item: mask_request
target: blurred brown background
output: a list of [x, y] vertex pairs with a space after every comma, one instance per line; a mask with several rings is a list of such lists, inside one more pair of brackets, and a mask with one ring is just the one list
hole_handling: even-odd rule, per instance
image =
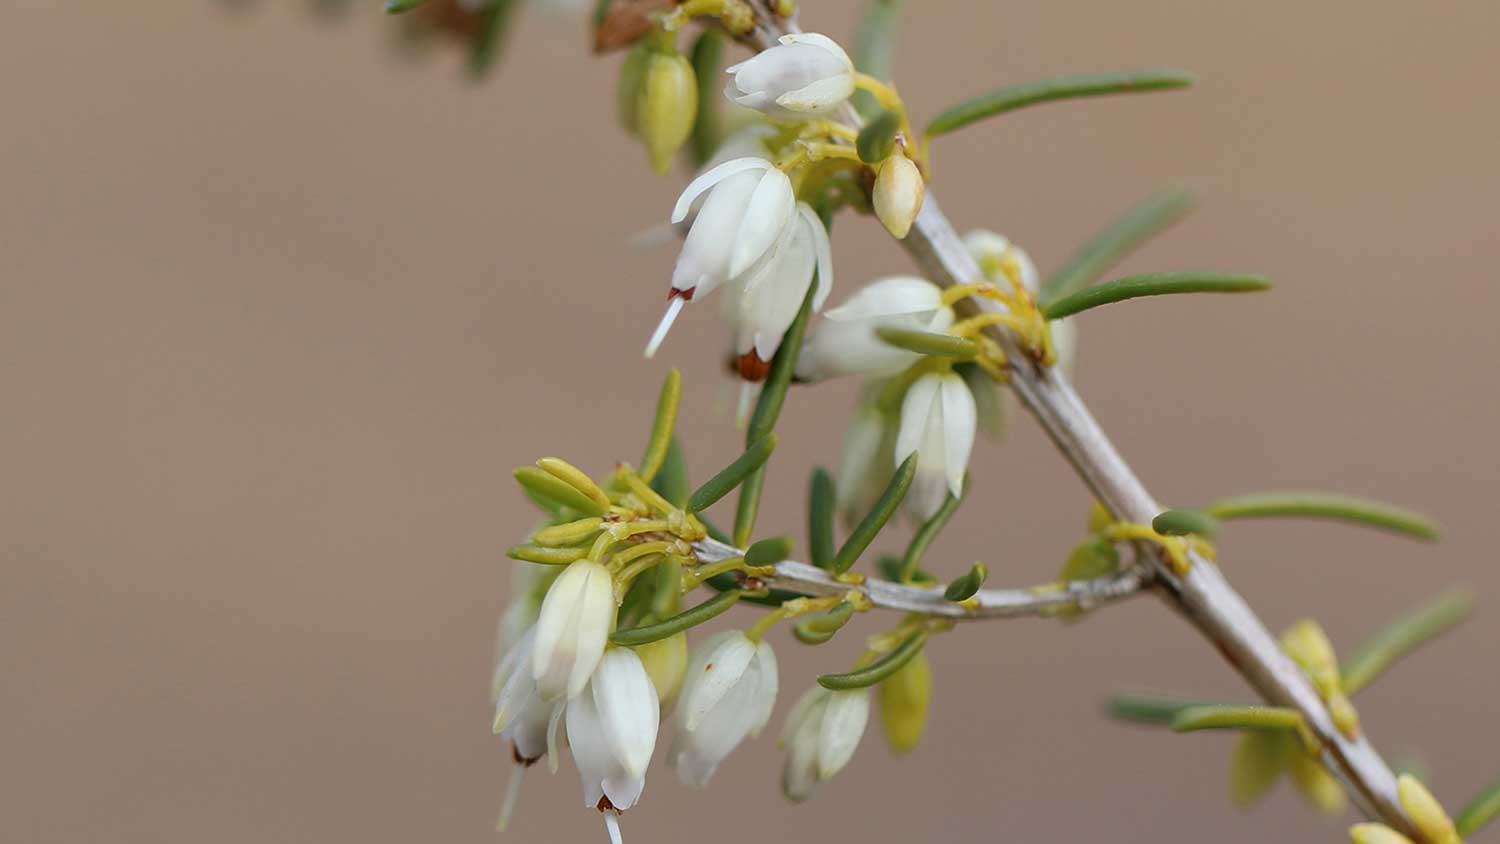
[[[660, 310], [672, 254], [627, 249], [627, 235], [665, 217], [683, 178], [655, 179], [612, 122], [615, 59], [588, 60], [578, 19], [529, 11], [496, 78], [468, 85], [454, 50], [413, 60], [374, 6], [331, 20], [297, 4], [11, 2], [0, 27], [0, 620], [0, 837], [19, 842], [486, 842], [508, 770], [485, 700], [494, 620], [507, 598], [505, 549], [532, 524], [508, 470], [550, 452], [597, 470], [637, 456], [663, 365], [681, 365], [688, 379], [688, 451], [700, 471], [735, 454], [739, 435], [711, 411], [722, 398], [713, 308], [691, 309], [655, 363], [637, 353]], [[1083, 318], [1082, 392], [1159, 497], [1181, 505], [1253, 489], [1313, 487], [1382, 496], [1440, 515], [1448, 537], [1435, 548], [1340, 526], [1235, 525], [1221, 542], [1231, 577], [1274, 628], [1315, 613], [1346, 649], [1401, 609], [1455, 582], [1480, 592], [1479, 617], [1360, 696], [1364, 721], [1383, 750], [1423, 752], [1440, 796], [1461, 802], [1497, 773], [1498, 476], [1495, 287], [1500, 7], [1491, 2], [1131, 2], [975, 3], [925, 1], [910, 7], [897, 76], [919, 116], [993, 85], [1071, 72], [1166, 64], [1196, 70], [1202, 82], [1187, 93], [1049, 106], [968, 130], [938, 143], [934, 189], [959, 225], [995, 227], [1051, 268], [1110, 215], [1165, 183], [1198, 188], [1200, 212], [1122, 269], [1261, 269], [1280, 283], [1270, 296], [1133, 303]], [[836, 830], [864, 841], [1338, 841], [1343, 827], [1311, 816], [1286, 786], [1245, 817], [1226, 803], [1227, 737], [1166, 735], [1101, 718], [1104, 695], [1122, 686], [1237, 696], [1242, 685], [1185, 624], [1144, 599], [1071, 627], [1026, 621], [964, 628], [932, 650], [939, 683], [931, 732], [913, 758], [892, 761], [873, 729], [851, 768], [802, 808], [778, 797], [779, 758], [768, 738], [740, 751], [701, 797], [656, 768], [643, 803], [625, 819], [628, 840], [823, 840]], [[1088, 500], [1028, 420], [1006, 446], [976, 451], [977, 490], [931, 558], [949, 573], [983, 557], [1002, 583], [1045, 580], [1080, 533]], [[790, 402], [763, 527], [797, 532], [807, 467], [832, 463], [855, 385], [842, 382]], [[566, 761], [558, 777], [534, 776], [510, 841], [594, 841], [603, 834]], [[872, 223], [846, 219], [837, 230], [838, 299], [868, 278], [910, 266]], [[852, 659], [853, 641], [814, 652], [782, 639], [784, 707], [813, 674]], [[808, 27], [847, 36], [855, 3], [807, 0]]]

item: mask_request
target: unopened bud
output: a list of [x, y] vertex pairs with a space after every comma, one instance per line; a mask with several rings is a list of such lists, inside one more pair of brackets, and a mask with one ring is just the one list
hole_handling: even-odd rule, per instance
[[1413, 844], [1408, 838], [1392, 829], [1381, 824], [1375, 823], [1360, 823], [1350, 827], [1350, 836], [1353, 844]]
[[898, 239], [905, 238], [922, 205], [925, 192], [925, 185], [920, 171], [916, 164], [903, 155], [897, 154], [889, 157], [879, 165], [873, 191], [873, 202], [876, 215], [888, 231]]
[[666, 173], [673, 157], [689, 137], [696, 118], [697, 100], [697, 85], [696, 76], [689, 60], [675, 51], [654, 49], [649, 52], [644, 68], [637, 104], [637, 132], [646, 146], [652, 166], [660, 175]]
[[1441, 805], [1421, 781], [1407, 773], [1398, 777], [1398, 795], [1401, 803], [1414, 824], [1424, 837], [1434, 844], [1458, 844], [1460, 839], [1453, 823]]
[[662, 712], [670, 711], [681, 689], [686, 669], [688, 654], [687, 636], [683, 631], [673, 635], [635, 647], [635, 649], [657, 693]]
[[930, 665], [925, 654], [920, 652], [905, 665], [879, 685], [880, 712], [885, 736], [894, 753], [903, 754], [910, 752], [917, 746], [925, 731], [931, 695], [931, 674]]

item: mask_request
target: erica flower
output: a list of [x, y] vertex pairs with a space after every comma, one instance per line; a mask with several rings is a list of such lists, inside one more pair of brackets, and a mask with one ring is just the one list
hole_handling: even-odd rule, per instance
[[850, 374], [885, 376], [896, 374], [918, 360], [921, 355], [885, 344], [874, 334], [878, 327], [892, 327], [943, 333], [954, 321], [954, 311], [943, 303], [941, 288], [923, 279], [910, 276], [892, 276], [875, 281], [859, 291], [842, 304], [826, 313], [822, 322], [810, 335], [799, 355], [796, 374], [803, 380], [813, 381]]
[[858, 745], [868, 721], [870, 704], [866, 689], [832, 691], [815, 685], [798, 702], [788, 716], [781, 741], [788, 754], [783, 771], [783, 790], [788, 799], [798, 802], [806, 800], [818, 783], [828, 780], [846, 766]]
[[505, 828], [518, 800], [525, 770], [546, 755], [555, 770], [557, 758], [549, 735], [554, 715], [561, 704], [549, 704], [540, 697], [532, 671], [532, 650], [535, 631], [534, 627], [525, 632], [501, 661], [495, 672], [496, 693], [493, 731], [510, 745], [512, 757], [517, 767], [513, 770], [507, 795], [497, 825], [499, 829]]
[[574, 698], [580, 693], [600, 661], [617, 609], [613, 596], [611, 575], [601, 564], [588, 560], [580, 560], [568, 565], [548, 590], [539, 612], [532, 654], [532, 671], [541, 698], [549, 703], [564, 698]]
[[710, 638], [693, 656], [677, 713], [678, 733], [670, 756], [680, 778], [687, 785], [698, 788], [704, 787], [722, 760], [746, 738], [757, 735], [770, 718], [778, 689], [778, 670], [773, 651], [768, 643], [752, 641], [741, 631], [727, 631]]
[[830, 38], [816, 33], [783, 34], [778, 44], [745, 61], [728, 68], [726, 72], [734, 77], [725, 90], [726, 96], [733, 102], [762, 112], [780, 120], [800, 120], [829, 113], [848, 98], [855, 90], [854, 65], [844, 50]]
[[672, 223], [684, 221], [696, 199], [707, 191], [707, 196], [693, 221], [673, 272], [668, 309], [647, 346], [647, 356], [653, 355], [685, 302], [702, 297], [726, 281], [745, 279], [773, 251], [795, 216], [796, 202], [789, 178], [764, 158], [748, 157], [728, 161], [696, 177], [681, 194], [672, 214]]
[[615, 815], [634, 806], [643, 790], [645, 773], [655, 746], [659, 723], [659, 702], [653, 685], [637, 655], [631, 649], [614, 647], [604, 655], [582, 694], [569, 701], [566, 706], [566, 726], [568, 742], [581, 777], [585, 804], [604, 812], [613, 838], [618, 836]]
[[872, 508], [888, 484], [896, 468], [892, 460], [896, 430], [889, 417], [870, 401], [857, 408], [844, 438], [835, 486], [838, 510], [849, 525], [855, 524]]
[[961, 376], [949, 372], [925, 374], [912, 384], [904, 397], [894, 459], [898, 465], [915, 452], [917, 459], [916, 473], [906, 500], [909, 509], [919, 518], [925, 520], [935, 514], [949, 493], [956, 497], [962, 493], [963, 480], [976, 432], [977, 418], [975, 402]]
[[[1015, 277], [1034, 298], [1040, 294], [1041, 282], [1037, 267], [1027, 253], [1002, 235], [986, 230], [975, 230], [964, 235], [963, 242], [989, 282], [1008, 286], [1010, 277]], [[1049, 322], [1054, 347], [1057, 352], [1059, 364], [1067, 371], [1071, 371], [1076, 357], [1077, 343], [1076, 324], [1069, 318]]]
[[725, 317], [736, 329], [736, 369], [746, 381], [757, 382], [765, 378], [774, 354], [800, 309], [815, 272], [818, 287], [811, 308], [818, 312], [826, 300], [832, 283], [831, 250], [825, 226], [808, 204], [798, 203], [796, 216], [782, 237], [756, 269], [726, 297]]

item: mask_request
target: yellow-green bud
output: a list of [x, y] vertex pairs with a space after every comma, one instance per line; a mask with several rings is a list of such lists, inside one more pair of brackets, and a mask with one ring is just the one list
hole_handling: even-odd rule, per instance
[[632, 136], [639, 136], [638, 101], [640, 97], [646, 68], [652, 49], [647, 43], [641, 42], [631, 49], [621, 65], [617, 91], [617, 117], [622, 128]]
[[1458, 844], [1460, 839], [1453, 823], [1441, 805], [1421, 781], [1408, 774], [1403, 774], [1398, 779], [1398, 794], [1401, 804], [1419, 831], [1433, 844]]
[[697, 79], [689, 60], [677, 52], [652, 49], [646, 62], [637, 101], [637, 132], [646, 146], [653, 169], [660, 174], [666, 173], [675, 154], [688, 139], [695, 121], [697, 105]]
[[1392, 829], [1378, 823], [1359, 823], [1351, 827], [1350, 832], [1351, 839], [1354, 844], [1413, 844], [1408, 838]]
[[908, 753], [916, 747], [925, 731], [931, 695], [931, 674], [930, 665], [925, 654], [920, 652], [879, 685], [880, 711], [884, 732], [892, 751], [898, 754]]
[[1289, 769], [1295, 786], [1309, 804], [1324, 814], [1337, 815], [1345, 809], [1346, 795], [1337, 779], [1332, 776], [1312, 754], [1304, 751], [1291, 753], [1288, 761]]
[[1284, 632], [1281, 641], [1284, 650], [1307, 674], [1321, 695], [1328, 697], [1342, 691], [1337, 660], [1332, 644], [1317, 621], [1306, 619], [1298, 622]]
[[683, 631], [670, 636], [638, 646], [635, 649], [656, 691], [663, 712], [669, 712], [681, 689], [688, 660], [687, 636]]
[[878, 168], [873, 191], [873, 202], [875, 213], [890, 234], [899, 239], [905, 237], [922, 205], [925, 192], [925, 185], [921, 172], [913, 161], [901, 154], [890, 155]]
[[1230, 788], [1232, 801], [1240, 807], [1249, 807], [1259, 800], [1277, 781], [1287, 769], [1291, 758], [1299, 749], [1288, 735], [1277, 731], [1265, 730], [1247, 730], [1241, 734], [1232, 757], [1230, 773]]

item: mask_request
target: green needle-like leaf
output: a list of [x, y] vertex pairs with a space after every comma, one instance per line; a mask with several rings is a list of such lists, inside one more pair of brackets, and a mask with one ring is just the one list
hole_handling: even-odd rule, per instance
[[930, 544], [946, 525], [961, 504], [969, 489], [970, 477], [966, 472], [959, 497], [948, 495], [936, 513], [922, 525], [909, 544], [902, 558], [897, 580], [906, 583], [912, 582], [919, 570], [920, 562]]
[[1297, 517], [1348, 521], [1383, 528], [1429, 541], [1439, 538], [1439, 526], [1422, 515], [1381, 502], [1344, 495], [1313, 492], [1287, 492], [1256, 494], [1222, 500], [1202, 508], [1207, 514], [1224, 521], [1235, 519]]
[[745, 563], [750, 566], [765, 566], [774, 564], [789, 558], [794, 546], [794, 541], [789, 537], [774, 537], [758, 541], [750, 546], [745, 553]]
[[1060, 100], [1123, 93], [1144, 92], [1185, 87], [1195, 81], [1191, 75], [1181, 71], [1168, 69], [1148, 69], [1111, 73], [1072, 76], [1026, 83], [1007, 87], [969, 99], [942, 112], [927, 126], [926, 135], [932, 137], [948, 133], [983, 119], [1028, 106]]
[[1213, 538], [1217, 533], [1219, 525], [1217, 520], [1200, 511], [1188, 509], [1171, 509], [1160, 514], [1151, 522], [1152, 529], [1161, 534], [1171, 536], [1196, 535], [1207, 538]]
[[1147, 694], [1125, 693], [1112, 696], [1108, 702], [1108, 711], [1111, 716], [1123, 720], [1141, 723], [1162, 725], [1169, 724], [1183, 711], [1196, 707], [1227, 705], [1218, 702], [1167, 697], [1159, 695]]
[[593, 516], [602, 516], [606, 508], [571, 485], [540, 468], [527, 466], [514, 470], [514, 478], [531, 494], [572, 509], [584, 515]]
[[845, 602], [839, 604], [827, 613], [807, 618], [798, 622], [794, 627], [794, 635], [801, 643], [813, 645], [821, 644], [831, 639], [854, 615], [854, 605]]
[[911, 660], [922, 649], [927, 633], [919, 632], [909, 637], [893, 650], [871, 665], [851, 672], [840, 674], [826, 674], [818, 677], [817, 682], [825, 688], [833, 690], [843, 690], [863, 688], [875, 685], [889, 677]]
[[1114, 265], [1149, 239], [1185, 216], [1192, 208], [1195, 202], [1191, 193], [1185, 190], [1164, 190], [1153, 194], [1130, 209], [1093, 237], [1071, 257], [1069, 261], [1047, 279], [1042, 286], [1040, 301], [1045, 305], [1094, 283]]
[[639, 472], [641, 478], [649, 483], [654, 479], [666, 458], [671, 443], [681, 398], [681, 376], [677, 368], [670, 368], [667, 373], [660, 391], [654, 420]]
[[946, 600], [957, 602], [967, 600], [976, 594], [987, 578], [988, 570], [983, 563], [975, 563], [968, 573], [951, 582], [945, 590], [944, 595]]
[[748, 544], [753, 533], [766, 477], [765, 467], [761, 466], [752, 471], [740, 486], [736, 507], [736, 514], [732, 542], [735, 547], [742, 548]]
[[897, 469], [883, 493], [872, 509], [856, 527], [836, 554], [831, 569], [835, 574], [844, 574], [866, 549], [886, 523], [895, 513], [910, 487], [915, 472], [917, 455], [912, 453]]
[[660, 468], [650, 485], [669, 502], [678, 508], [685, 507], [692, 490], [689, 481], [688, 469], [684, 452], [677, 436], [670, 437], [667, 451]]
[[1352, 695], [1372, 682], [1398, 660], [1423, 645], [1455, 627], [1466, 618], [1473, 606], [1473, 595], [1461, 590], [1447, 593], [1403, 616], [1365, 641], [1344, 664], [1342, 672], [1342, 685], [1346, 694]]
[[891, 154], [895, 144], [895, 136], [900, 126], [900, 116], [890, 111], [882, 111], [861, 129], [856, 140], [856, 151], [862, 161], [869, 164], [875, 164], [885, 160]]
[[1268, 280], [1259, 275], [1189, 271], [1146, 274], [1119, 278], [1077, 292], [1062, 298], [1044, 307], [1043, 312], [1047, 319], [1056, 320], [1099, 306], [1136, 298], [1183, 293], [1228, 293], [1264, 291], [1271, 286]]
[[725, 612], [740, 599], [741, 593], [736, 590], [723, 592], [681, 613], [654, 624], [615, 632], [609, 637], [612, 643], [623, 646], [636, 646], [663, 639], [701, 624]]
[[719, 79], [724, 47], [724, 37], [717, 29], [705, 28], [693, 44], [690, 57], [697, 81], [697, 107], [695, 120], [690, 137], [690, 152], [695, 167], [701, 167], [711, 158], [722, 142], [723, 131], [720, 105], [722, 101], [722, 83]]
[[810, 563], [821, 568], [829, 568], [836, 552], [834, 529], [834, 517], [836, 509], [836, 493], [833, 479], [826, 470], [817, 467], [811, 476], [808, 505], [808, 534]]
[[1198, 705], [1182, 709], [1173, 716], [1170, 723], [1173, 730], [1183, 732], [1211, 729], [1269, 729], [1274, 730], [1295, 729], [1301, 722], [1301, 715], [1293, 709], [1264, 706]]
[[1455, 820], [1455, 825], [1460, 836], [1467, 837], [1478, 831], [1500, 814], [1500, 782], [1496, 782], [1478, 795], [1459, 812]]
[[[886, 82], [891, 81], [895, 45], [903, 0], [868, 0], [854, 35], [852, 50], [852, 58], [857, 70]], [[851, 99], [859, 113], [868, 119], [881, 107], [874, 97], [865, 91], [857, 91]]]
[[776, 446], [776, 437], [775, 433], [768, 433], [755, 442], [738, 458], [695, 490], [689, 499], [686, 510], [695, 513], [705, 509], [726, 495], [765, 463]]
[[585, 547], [569, 547], [557, 548], [545, 547], [533, 544], [527, 544], [513, 547], [507, 550], [507, 556], [512, 559], [547, 565], [565, 565], [587, 556], [589, 548]]
[[416, 8], [427, 2], [427, 0], [386, 0], [385, 5], [385, 12], [388, 14], [398, 14], [406, 12]]
[[483, 76], [498, 60], [517, 0], [492, 0], [491, 4], [482, 11], [481, 28], [471, 53], [469, 65], [471, 73], [477, 77]]
[[969, 359], [975, 357], [979, 350], [978, 344], [970, 339], [944, 334], [890, 327], [880, 327], [875, 330], [878, 338], [892, 346], [925, 355]]

